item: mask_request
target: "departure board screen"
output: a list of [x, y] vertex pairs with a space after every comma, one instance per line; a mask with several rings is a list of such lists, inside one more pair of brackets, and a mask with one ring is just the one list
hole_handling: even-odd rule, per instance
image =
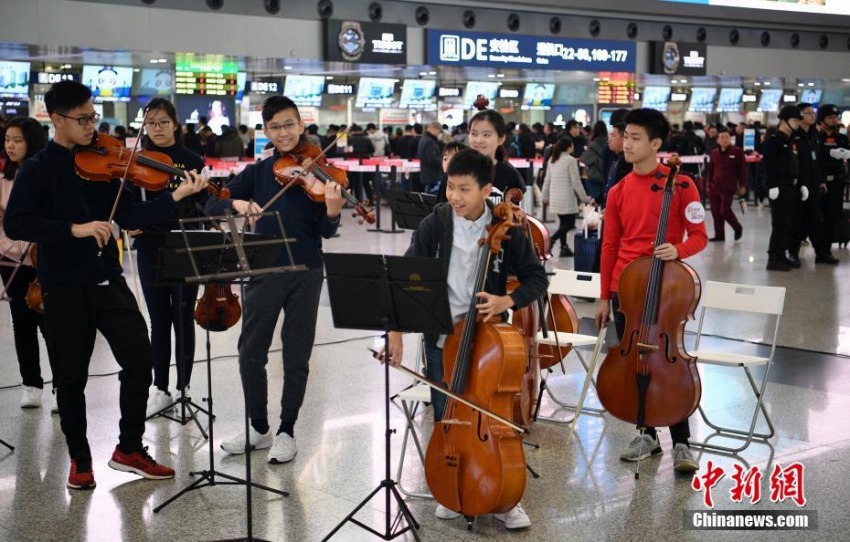
[[175, 93], [179, 95], [204, 95], [227, 96], [235, 96], [238, 90], [237, 79], [237, 73], [196, 72], [184, 71], [176, 71], [174, 79], [175, 89]]
[[600, 73], [600, 79], [597, 85], [597, 103], [601, 105], [615, 105], [628, 106], [633, 105], [635, 84], [631, 77], [618, 74], [612, 74]]

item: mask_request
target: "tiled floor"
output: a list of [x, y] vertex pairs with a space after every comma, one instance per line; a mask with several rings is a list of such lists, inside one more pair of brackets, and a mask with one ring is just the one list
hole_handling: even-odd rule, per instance
[[[729, 470], [714, 489], [715, 510], [797, 510], [793, 502], [771, 503], [769, 473], [775, 464], [786, 467], [797, 460], [805, 466], [805, 510], [817, 511], [817, 531], [693, 531], [685, 529], [685, 510], [704, 510], [703, 495], [691, 489], [691, 477], [673, 473], [669, 433], [661, 431], [664, 456], [642, 461], [640, 480], [634, 480], [634, 465], [619, 461], [620, 448], [635, 435], [631, 427], [609, 416], [583, 415], [569, 444], [567, 427], [538, 421], [528, 438], [541, 448], [526, 448], [526, 460], [542, 477], [528, 480], [523, 502], [534, 524], [525, 532], [509, 533], [492, 517], [479, 518], [469, 533], [463, 520], [435, 520], [432, 500], [408, 499], [423, 540], [508, 539], [531, 540], [843, 540], [849, 523], [850, 487], [843, 478], [850, 455], [850, 428], [845, 417], [850, 407], [850, 285], [850, 252], [836, 249], [841, 266], [815, 266], [810, 249], [804, 249], [804, 267], [790, 274], [765, 272], [769, 215], [752, 207], [744, 218], [744, 239], [712, 244], [690, 262], [705, 279], [789, 287], [777, 358], [765, 399], [778, 430], [770, 445], [752, 444], [738, 459], [704, 452], [700, 458], [704, 474], [708, 461]], [[245, 487], [221, 485], [190, 492], [158, 513], [152, 510], [194, 480], [189, 472], [208, 468], [208, 449], [197, 428], [161, 419], [148, 422], [145, 442], [157, 459], [178, 469], [175, 481], [151, 482], [109, 469], [106, 462], [117, 440], [117, 368], [105, 343], [98, 341], [87, 391], [90, 438], [98, 487], [92, 492], [73, 492], [64, 488], [69, 464], [58, 417], [46, 409], [20, 410], [20, 387], [7, 308], [0, 311], [0, 437], [17, 447], [13, 453], [0, 448], [0, 540], [183, 541], [231, 539], [247, 535]], [[327, 298], [323, 297], [307, 395], [296, 430], [300, 453], [290, 465], [268, 465], [262, 452], [253, 453], [252, 476], [256, 482], [290, 491], [288, 498], [257, 491], [253, 493], [254, 536], [270, 540], [321, 540], [384, 477], [383, 372], [367, 351], [377, 340], [373, 332], [334, 329]], [[227, 457], [217, 446], [223, 439], [242, 430], [243, 405], [235, 356], [239, 328], [212, 335], [215, 467], [226, 474], [245, 476], [244, 457]], [[704, 406], [722, 421], [741, 414], [754, 403], [739, 397], [746, 380], [726, 369], [704, 370]], [[326, 251], [401, 254], [410, 239], [409, 234], [370, 233], [347, 217], [341, 237], [326, 243]], [[763, 342], [770, 325], [760, 319], [724, 319], [705, 328], [715, 342], [757, 351], [760, 347], [727, 339]], [[760, 504], [733, 503], [729, 494], [733, 464], [758, 466], [764, 474]], [[199, 403], [208, 391], [203, 337], [199, 339], [191, 396]], [[550, 381], [554, 391], [575, 397], [580, 380], [577, 362], [571, 357], [567, 375], [553, 374]], [[403, 479], [407, 488], [424, 488], [423, 475], [411, 443]], [[383, 531], [384, 496], [373, 500], [357, 517]], [[272, 398], [279, 395], [282, 382], [278, 339], [269, 365]], [[404, 417], [393, 406], [393, 474], [400, 449]], [[356, 541], [376, 538], [348, 523], [334, 539]], [[584, 328], [590, 331], [594, 304], [575, 301]], [[409, 384], [408, 377], [392, 374], [391, 390], [399, 391]], [[408, 335], [406, 345], [411, 363], [416, 349], [416, 338]], [[706, 428], [693, 418], [694, 436], [706, 435]], [[429, 435], [428, 410], [417, 428]], [[556, 261], [550, 265], [571, 268], [572, 260]], [[553, 413], [548, 401], [542, 412]]]

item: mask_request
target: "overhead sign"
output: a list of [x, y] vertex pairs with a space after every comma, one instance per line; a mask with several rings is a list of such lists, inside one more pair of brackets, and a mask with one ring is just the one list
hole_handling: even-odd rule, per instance
[[460, 98], [463, 94], [463, 87], [459, 86], [442, 86], [437, 88], [437, 94], [438, 98]]
[[329, 20], [325, 22], [324, 60], [354, 62], [406, 64], [406, 26], [397, 24], [371, 23], [354, 21]]
[[634, 42], [620, 41], [577, 39], [490, 33], [427, 30], [427, 65], [453, 65], [489, 67], [499, 69], [506, 67], [563, 70], [602, 71], [634, 71], [636, 46]]
[[249, 93], [262, 95], [267, 94], [281, 94], [283, 89], [280, 79], [273, 78], [269, 79], [254, 79], [249, 81], [247, 89]]
[[650, 47], [650, 73], [654, 74], [677, 75], [689, 75], [693, 76], [706, 75], [707, 48], [705, 44], [674, 42], [651, 42]]
[[32, 72], [32, 79], [33, 84], [51, 85], [58, 82], [68, 80], [79, 82], [80, 80], [80, 73], [70, 72], [50, 72], [41, 71], [37, 72]]
[[349, 83], [328, 83], [325, 88], [325, 94], [332, 95], [355, 95], [356, 91], [356, 85]]

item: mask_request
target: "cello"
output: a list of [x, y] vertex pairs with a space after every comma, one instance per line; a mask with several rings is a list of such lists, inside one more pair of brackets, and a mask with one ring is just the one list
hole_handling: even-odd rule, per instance
[[[438, 503], [467, 517], [470, 523], [473, 516], [510, 511], [520, 501], [525, 487], [525, 462], [521, 435], [468, 405], [449, 397], [443, 420], [435, 423], [425, 460], [426, 480], [433, 496]], [[515, 327], [506, 323], [478, 322], [477, 296], [473, 293], [466, 319], [455, 325], [455, 332], [447, 337], [444, 349], [444, 384], [449, 391], [504, 418], [511, 419], [513, 396], [520, 390], [520, 381], [526, 366], [526, 349], [523, 337]], [[501, 203], [492, 212], [501, 222], [488, 226], [488, 237], [481, 247], [474, 292], [483, 292], [492, 257], [498, 254], [513, 220], [510, 204]]]
[[[685, 351], [683, 341], [685, 323], [692, 318], [700, 299], [701, 287], [698, 275], [690, 266], [678, 260], [664, 261], [654, 255], [636, 259], [624, 268], [618, 280], [620, 306], [626, 320], [625, 331], [618, 345], [608, 351], [597, 376], [597, 391], [600, 402], [614, 417], [641, 427], [669, 427], [689, 417], [700, 403], [701, 385], [695, 358]], [[667, 226], [674, 189], [688, 186], [676, 181], [679, 163], [678, 156], [672, 154], [668, 161], [670, 171], [666, 179], [659, 225], [655, 241], [655, 248], [666, 242]], [[651, 190], [656, 191], [662, 189], [654, 184]]]

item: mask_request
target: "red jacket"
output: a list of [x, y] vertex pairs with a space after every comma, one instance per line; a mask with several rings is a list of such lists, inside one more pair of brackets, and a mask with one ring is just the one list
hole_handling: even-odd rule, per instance
[[[653, 184], [664, 185], [669, 168], [660, 164], [650, 175], [642, 176], [632, 171], [609, 191], [604, 217], [603, 238], [600, 269], [601, 275], [601, 299], [609, 299], [611, 291], [616, 293], [619, 275], [627, 264], [641, 257], [652, 255], [660, 217], [664, 191], [650, 189]], [[703, 251], [708, 241], [705, 225], [705, 210], [700, 201], [699, 191], [693, 181], [688, 176], [678, 175], [677, 183], [687, 182], [687, 188], [676, 187], [671, 203], [666, 240], [677, 248], [681, 260]]]
[[717, 190], [721, 192], [736, 192], [739, 187], [746, 187], [748, 179], [748, 169], [744, 154], [741, 148], [731, 145], [723, 152], [718, 146], [710, 152], [706, 175], [708, 190]]

